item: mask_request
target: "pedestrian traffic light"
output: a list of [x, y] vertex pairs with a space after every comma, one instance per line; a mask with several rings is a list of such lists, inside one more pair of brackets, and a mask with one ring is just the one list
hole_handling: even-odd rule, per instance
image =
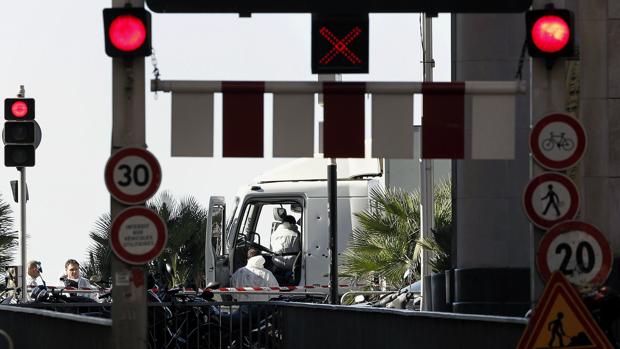
[[35, 100], [31, 98], [7, 98], [5, 101], [5, 120], [3, 138], [5, 146], [4, 148], [5, 156], [5, 166], [10, 167], [31, 167], [35, 165], [35, 144], [36, 140], [35, 131]]
[[130, 58], [151, 56], [151, 14], [143, 8], [137, 8], [125, 7], [123, 8], [108, 8], [103, 10], [105, 38], [105, 46], [106, 54], [111, 57], [121, 57]]
[[548, 67], [550, 67], [555, 59], [561, 57], [570, 57], [574, 55], [573, 13], [565, 9], [557, 9], [550, 5], [544, 9], [528, 11], [526, 15], [527, 41], [529, 54], [533, 57], [546, 58]]

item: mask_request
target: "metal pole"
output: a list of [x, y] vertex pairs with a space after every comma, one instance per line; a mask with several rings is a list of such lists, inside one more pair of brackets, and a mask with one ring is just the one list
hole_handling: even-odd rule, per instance
[[328, 184], [328, 220], [329, 232], [330, 268], [330, 304], [338, 304], [338, 274], [337, 257], [338, 253], [337, 240], [337, 191], [337, 168], [336, 159], [332, 158], [327, 168], [328, 170], [327, 176]]
[[[145, 58], [112, 58], [112, 141], [111, 154], [123, 147], [130, 146], [145, 147]], [[131, 266], [119, 260], [116, 255], [112, 254], [111, 262], [112, 282], [113, 286], [112, 293], [113, 300], [112, 311], [112, 339], [114, 348], [129, 348], [144, 349], [148, 346], [147, 327], [146, 289], [145, 284], [147, 279], [143, 266]], [[144, 0], [112, 0], [112, 7], [124, 7], [128, 3], [133, 7], [144, 7]], [[111, 198], [111, 216], [113, 220], [126, 206]]]
[[[26, 237], [26, 171], [25, 167], [18, 167], [17, 170], [20, 171], [20, 210], [20, 238], [21, 260], [21, 273], [20, 280], [22, 292], [21, 293], [21, 299], [24, 303], [27, 299], [28, 290], [26, 285], [27, 265], [26, 267], [27, 260]], [[18, 98], [25, 98], [25, 89], [24, 85], [20, 85], [19, 91], [17, 95]]]
[[21, 299], [24, 303], [27, 299], [28, 289], [26, 284], [27, 266], [26, 235], [26, 167], [19, 167], [18, 169], [20, 172], [20, 194], [19, 192], [20, 200], [20, 206], [21, 226], [20, 231], [21, 263], [22, 267], [20, 280], [22, 292], [21, 293]]
[[[552, 69], [548, 69], [543, 59], [530, 59], [531, 66], [530, 89], [531, 125], [533, 125], [546, 114], [559, 111], [564, 112], [566, 108], [566, 73], [565, 58], [557, 59]], [[539, 244], [546, 231], [530, 224], [530, 294], [532, 307], [534, 307], [544, 290], [545, 284], [537, 270], [536, 261], [536, 256]], [[556, 8], [565, 8], [565, 0], [534, 0], [532, 8], [537, 9], [542, 9], [549, 3], [553, 3]], [[532, 178], [548, 171], [541, 167], [530, 157], [530, 172]]]
[[[421, 217], [420, 221], [421, 225], [420, 229], [422, 238], [431, 238], [432, 230], [434, 222], [433, 217], [433, 159], [421, 159], [421, 206], [420, 211]], [[434, 66], [432, 51], [432, 16], [428, 14], [421, 14], [423, 22], [422, 28], [423, 32], [423, 68], [424, 73], [423, 80], [428, 83], [433, 81], [433, 74], [432, 70]], [[431, 252], [423, 249], [421, 255], [421, 274], [422, 310], [430, 310], [429, 293], [430, 285], [425, 285], [425, 276], [430, 276], [431, 272], [429, 262]]]

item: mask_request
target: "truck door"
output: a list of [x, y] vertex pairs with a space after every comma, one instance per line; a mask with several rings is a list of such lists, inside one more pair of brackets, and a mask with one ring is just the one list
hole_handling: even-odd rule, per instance
[[216, 270], [217, 262], [218, 259], [222, 259], [226, 253], [225, 228], [226, 204], [223, 196], [210, 197], [207, 220], [205, 246], [205, 279], [207, 284], [218, 281], [221, 277]]

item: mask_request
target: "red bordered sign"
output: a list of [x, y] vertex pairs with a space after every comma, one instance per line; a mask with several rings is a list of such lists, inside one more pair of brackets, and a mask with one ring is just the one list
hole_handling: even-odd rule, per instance
[[585, 153], [586, 147], [586, 134], [582, 125], [576, 118], [565, 114], [556, 113], [545, 116], [536, 123], [531, 132], [529, 141], [531, 153], [536, 161], [542, 166], [551, 170], [563, 170], [576, 165]]
[[539, 272], [543, 279], [547, 280], [554, 271], [560, 271], [573, 285], [590, 286], [598, 286], [604, 283], [610, 273], [612, 265], [612, 253], [609, 243], [601, 232], [593, 225], [579, 221], [567, 221], [558, 224], [553, 227], [545, 234], [540, 242], [536, 260]]
[[572, 180], [564, 175], [556, 173], [545, 173], [534, 178], [529, 182], [524, 192], [523, 199], [523, 204], [524, 210], [531, 222], [537, 226], [544, 229], [552, 226], [562, 221], [573, 219], [576, 215], [579, 209], [579, 195], [576, 187]]
[[143, 203], [155, 194], [161, 182], [161, 168], [156, 158], [146, 149], [134, 147], [128, 147], [121, 149], [110, 157], [105, 168], [105, 182], [108, 190], [115, 199], [120, 202], [129, 205]]
[[127, 263], [138, 265], [147, 263], [155, 258], [162, 252], [166, 245], [167, 239], [167, 229], [163, 220], [153, 210], [143, 207], [130, 207], [120, 212], [113, 221], [111, 227], [110, 244], [112, 249], [119, 259]]

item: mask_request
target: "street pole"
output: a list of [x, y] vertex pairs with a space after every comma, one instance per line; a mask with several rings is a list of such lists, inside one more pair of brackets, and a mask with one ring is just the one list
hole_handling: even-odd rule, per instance
[[337, 228], [337, 168], [336, 159], [332, 158], [328, 167], [327, 179], [328, 181], [328, 215], [329, 235], [330, 265], [330, 304], [338, 304], [338, 286], [337, 247], [337, 237], [338, 233]]
[[[142, 56], [138, 58], [112, 58], [112, 140], [111, 153], [128, 146], [145, 147], [145, 60]], [[111, 254], [111, 262], [112, 282], [113, 286], [112, 295], [114, 301], [112, 307], [112, 338], [114, 348], [124, 348], [145, 349], [148, 344], [147, 336], [146, 277], [143, 266], [131, 266], [118, 259], [115, 254]], [[136, 8], [144, 7], [144, 0], [112, 0], [112, 7], [124, 7], [127, 3]], [[111, 216], [113, 220], [126, 206], [111, 197]]]
[[[328, 222], [329, 240], [330, 262], [329, 276], [330, 278], [329, 284], [330, 288], [330, 304], [339, 304], [338, 289], [338, 262], [337, 237], [338, 233], [337, 226], [337, 177], [337, 162], [335, 158], [330, 158], [327, 168], [328, 206]], [[318, 74], [318, 81], [338, 82], [341, 81], [341, 74]], [[323, 106], [323, 94], [319, 93], [318, 99], [319, 105]], [[318, 148], [321, 152], [321, 143]]]
[[[28, 290], [26, 283], [27, 267], [26, 230], [26, 171], [25, 167], [18, 167], [17, 170], [20, 171], [20, 226], [20, 238], [21, 260], [21, 273], [20, 280], [22, 292], [21, 293], [21, 298], [22, 302], [26, 302], [27, 298]], [[23, 85], [20, 85], [20, 89], [17, 95], [18, 98], [25, 98], [25, 89]]]
[[[566, 86], [565, 79], [566, 75], [565, 58], [558, 58], [551, 69], [547, 68], [545, 59], [538, 59], [531, 59], [531, 84], [530, 88], [531, 108], [531, 125], [533, 125], [540, 119], [547, 114], [553, 112], [564, 112], [566, 108]], [[530, 225], [530, 293], [532, 306], [535, 305], [542, 294], [545, 284], [537, 270], [536, 255], [540, 241], [546, 231], [531, 224]], [[561, 0], [549, 1], [551, 0], [534, 0], [532, 8], [537, 9], [543, 9], [547, 3], [553, 3], [556, 8], [565, 8], [565, 1]], [[544, 173], [548, 172], [541, 167], [530, 157], [531, 178]]]
[[[421, 237], [425, 239], [431, 238], [434, 221], [433, 208], [433, 159], [423, 159], [421, 156], [421, 164], [420, 168], [421, 172], [421, 188], [420, 227]], [[433, 71], [434, 65], [432, 47], [432, 14], [421, 14], [423, 23], [422, 25], [423, 35], [423, 82], [433, 82]], [[428, 295], [430, 290], [430, 285], [426, 284], [425, 276], [430, 276], [431, 273], [429, 261], [431, 252], [422, 248], [421, 255], [421, 281], [422, 303], [422, 310], [426, 311], [430, 310], [430, 304]]]
[[21, 261], [22, 268], [21, 273], [20, 281], [22, 290], [21, 295], [21, 299], [23, 303], [27, 300], [28, 288], [26, 283], [27, 267], [26, 234], [26, 167], [19, 167], [17, 171], [20, 171], [20, 191], [19, 195], [20, 205], [20, 218], [21, 224], [20, 233]]

